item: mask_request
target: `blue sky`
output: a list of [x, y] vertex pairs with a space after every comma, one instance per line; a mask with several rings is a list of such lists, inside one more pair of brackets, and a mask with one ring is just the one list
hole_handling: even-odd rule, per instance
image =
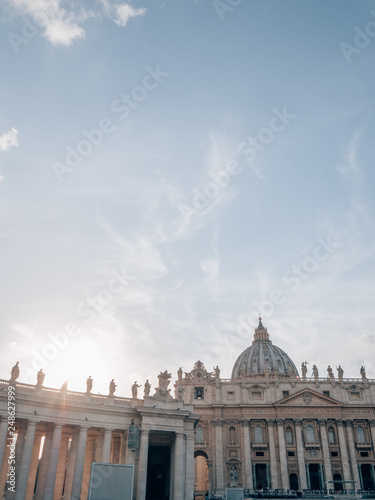
[[67, 378], [71, 390], [84, 390], [87, 376], [94, 378], [94, 392], [107, 393], [110, 379], [115, 377], [118, 395], [129, 396], [132, 382], [156, 384], [159, 371], [189, 371], [199, 358], [209, 370], [219, 364], [222, 376], [229, 378], [236, 358], [251, 342], [257, 315], [260, 311], [273, 341], [290, 355], [299, 369], [303, 360], [316, 365], [325, 377], [327, 365], [344, 367], [344, 376], [357, 377], [361, 365], [366, 365], [368, 377], [375, 377], [374, 238], [374, 111], [375, 1], [308, 1], [170, 0], [70, 2], [59, 0], [1, 0], [0, 165], [0, 250], [2, 273], [0, 330], [2, 378], [7, 378], [14, 363], [20, 361], [21, 381], [34, 384], [39, 367], [46, 372], [45, 385], [59, 387]]

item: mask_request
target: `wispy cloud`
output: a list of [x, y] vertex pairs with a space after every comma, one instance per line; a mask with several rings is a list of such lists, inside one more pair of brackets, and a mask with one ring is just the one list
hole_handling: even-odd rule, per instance
[[218, 244], [219, 230], [218, 227], [215, 231], [212, 244], [212, 247], [214, 255], [213, 257], [206, 259], [200, 262], [201, 268], [208, 278], [209, 282], [213, 282], [217, 280], [219, 276], [220, 266], [220, 259], [218, 249]]
[[14, 146], [17, 147], [19, 146], [18, 137], [17, 139], [18, 134], [18, 130], [14, 127], [12, 127], [9, 131], [0, 136], [0, 151], [6, 151], [10, 148]]
[[63, 14], [61, 16], [49, 19], [48, 20], [45, 25], [45, 37], [54, 45], [59, 45], [70, 46], [74, 41], [85, 37], [85, 33], [82, 27], [79, 26], [74, 20], [74, 16], [75, 15], [71, 14], [67, 16]]
[[362, 179], [362, 174], [360, 166], [358, 162], [357, 157], [361, 132], [356, 132], [350, 141], [343, 161], [335, 167], [336, 170], [344, 180], [352, 185], [352, 186], [357, 188], [360, 183]]
[[122, 4], [115, 7], [116, 16], [113, 21], [120, 26], [125, 26], [129, 20], [134, 17], [144, 16], [146, 12], [146, 8], [135, 8], [128, 4]]
[[[347, 220], [345, 231], [348, 235], [356, 236], [356, 243], [360, 234], [363, 235], [368, 235], [368, 229], [372, 227], [372, 217], [370, 214], [370, 204], [364, 192], [364, 181], [366, 173], [364, 166], [359, 157], [360, 147], [361, 131], [356, 131], [349, 142], [341, 162], [336, 165], [335, 169], [340, 176], [347, 193], [348, 210], [345, 215]], [[363, 231], [364, 224], [367, 228], [366, 231]]]
[[135, 8], [128, 3], [122, 3], [114, 2], [110, 0], [101, 0], [106, 16], [120, 26], [124, 26], [128, 23], [129, 19], [140, 16], [144, 16], [148, 10], [142, 7], [140, 8]]
[[17, 15], [26, 15], [30, 16], [35, 29], [40, 31], [42, 36], [46, 37], [52, 45], [62, 45], [68, 47], [74, 42], [85, 37], [85, 31], [82, 25], [88, 18], [101, 18], [103, 14], [119, 26], [125, 26], [131, 18], [145, 15], [147, 9], [143, 8], [135, 8], [127, 3], [119, 3], [106, 0], [101, 0], [101, 10], [86, 9], [82, 6], [71, 3], [68, 8], [62, 7], [62, 0], [6, 0], [13, 9]]
[[14, 8], [16, 13], [20, 15], [27, 15], [31, 16], [34, 25], [41, 28], [42, 34], [50, 41], [52, 45], [59, 45], [70, 46], [76, 40], [85, 37], [85, 31], [78, 23], [87, 17], [82, 10], [78, 13], [71, 10], [67, 10], [61, 6], [61, 0], [8, 0], [8, 3]]
[[110, 223], [101, 217], [98, 224], [106, 231], [110, 238], [115, 244], [119, 245], [124, 249], [126, 270], [137, 279], [150, 281], [161, 278], [168, 271], [158, 248], [157, 242], [153, 241], [152, 235], [146, 236], [141, 231], [130, 240], [128, 240], [118, 231], [114, 229]]

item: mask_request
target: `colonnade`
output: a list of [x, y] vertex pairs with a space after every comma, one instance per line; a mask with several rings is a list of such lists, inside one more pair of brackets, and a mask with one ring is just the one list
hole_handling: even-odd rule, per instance
[[6, 490], [6, 500], [33, 500], [35, 490], [35, 500], [60, 500], [62, 497], [67, 500], [82, 500], [87, 498], [91, 465], [92, 461], [122, 463], [134, 462], [134, 453], [127, 449], [127, 438], [126, 433], [107, 428], [100, 429], [92, 428], [88, 425], [73, 426], [60, 423], [47, 425], [31, 419], [27, 420], [16, 421], [17, 437], [15, 448], [15, 460], [16, 482], [15, 494], [8, 486], [10, 467], [11, 442], [13, 437], [7, 434], [8, 422], [3, 418], [0, 423], [0, 491]]

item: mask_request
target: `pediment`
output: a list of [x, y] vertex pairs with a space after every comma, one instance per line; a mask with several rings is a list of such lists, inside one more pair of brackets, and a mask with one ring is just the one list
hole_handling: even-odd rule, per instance
[[276, 402], [275, 405], [278, 406], [341, 406], [341, 403], [336, 400], [332, 398], [319, 393], [313, 390], [309, 389], [304, 389], [300, 391], [283, 399]]

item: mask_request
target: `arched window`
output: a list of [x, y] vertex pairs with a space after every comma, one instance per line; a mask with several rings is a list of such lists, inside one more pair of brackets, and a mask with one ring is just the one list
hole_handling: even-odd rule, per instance
[[333, 444], [334, 442], [335, 444], [335, 433], [333, 428], [331, 427], [329, 427], [328, 430], [328, 439], [329, 443]]
[[291, 427], [287, 427], [286, 430], [286, 443], [289, 444], [293, 444], [293, 432]]
[[195, 435], [195, 441], [200, 443], [204, 441], [204, 437], [203, 428], [201, 426], [197, 426], [196, 428]]
[[360, 443], [365, 443], [365, 436], [363, 427], [359, 426], [357, 427], [356, 428], [357, 442]]
[[263, 431], [262, 427], [258, 426], [256, 426], [254, 430], [254, 440], [256, 443], [260, 443], [263, 442]]
[[314, 443], [315, 441], [314, 430], [312, 426], [310, 425], [306, 427], [306, 442], [309, 443]]
[[229, 440], [231, 444], [232, 444], [236, 443], [237, 439], [236, 438], [236, 431], [235, 427], [231, 426], [229, 429]]

